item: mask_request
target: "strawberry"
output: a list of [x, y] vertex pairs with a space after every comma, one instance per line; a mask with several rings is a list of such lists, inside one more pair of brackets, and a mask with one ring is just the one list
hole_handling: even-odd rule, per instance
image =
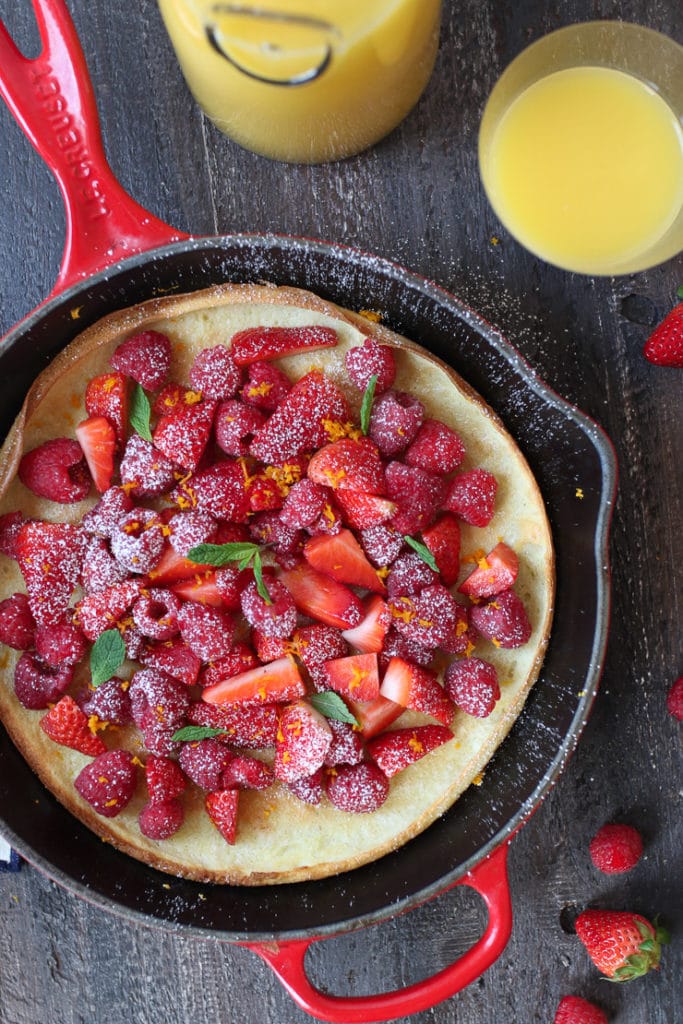
[[125, 614], [132, 606], [144, 585], [142, 579], [128, 579], [101, 592], [84, 597], [76, 606], [77, 619], [81, 629], [89, 640], [94, 641], [102, 632], [113, 627]]
[[291, 645], [292, 652], [302, 662], [310, 676], [315, 689], [326, 689], [326, 676], [324, 670], [324, 664], [329, 660], [346, 656], [349, 652], [348, 645], [342, 633], [336, 627], [317, 623], [301, 627], [294, 632]]
[[108, 818], [116, 816], [125, 808], [132, 798], [136, 787], [137, 777], [132, 753], [118, 749], [103, 753], [83, 768], [74, 781], [74, 785], [79, 795], [91, 805], [97, 813]]
[[357, 388], [362, 392], [366, 391], [372, 376], [376, 376], [375, 393], [378, 396], [390, 388], [394, 382], [396, 371], [394, 353], [390, 346], [381, 345], [371, 337], [365, 337], [363, 344], [350, 349], [345, 355], [345, 367], [350, 378]]
[[337, 332], [332, 327], [315, 326], [290, 327], [266, 326], [247, 328], [234, 334], [231, 340], [232, 357], [237, 365], [246, 366], [257, 361], [276, 359], [299, 351], [333, 347], [338, 343]]
[[149, 574], [150, 580], [158, 585], [166, 585], [181, 581], [190, 580], [198, 574], [208, 573], [206, 567], [183, 557], [169, 545], [164, 550], [159, 560]]
[[226, 739], [235, 746], [249, 749], [274, 748], [279, 726], [277, 707], [274, 703], [261, 705], [253, 704], [208, 704], [202, 701], [196, 701], [191, 704], [187, 716], [188, 723], [224, 730]]
[[378, 448], [369, 438], [363, 437], [357, 440], [346, 437], [320, 448], [312, 457], [307, 468], [308, 478], [319, 484], [334, 489], [346, 489], [380, 495], [384, 493], [384, 471]]
[[673, 684], [669, 690], [667, 695], [666, 702], [667, 709], [671, 715], [680, 721], [683, 720], [683, 676], [680, 676]]
[[235, 788], [216, 791], [208, 794], [205, 799], [205, 806], [208, 816], [229, 845], [235, 844], [239, 795], [239, 791]]
[[[164, 455], [184, 468], [192, 472], [196, 469], [203, 453], [211, 433], [216, 405], [216, 400], [200, 400], [191, 403], [184, 401], [176, 406], [171, 412], [160, 417], [153, 432], [154, 445]], [[196, 395], [193, 391], [186, 395]]]
[[25, 594], [18, 592], [0, 602], [0, 642], [14, 649], [25, 651], [32, 649], [34, 645], [36, 629], [36, 624], [31, 612], [28, 598]]
[[169, 371], [171, 356], [171, 344], [169, 338], [160, 332], [149, 330], [129, 337], [119, 344], [110, 359], [110, 365], [140, 384], [147, 390], [156, 391], [163, 385]]
[[184, 821], [184, 811], [181, 803], [176, 798], [155, 802], [149, 802], [142, 807], [138, 817], [138, 823], [141, 833], [151, 839], [158, 841], [168, 839], [178, 831]]
[[92, 378], [87, 385], [85, 395], [85, 408], [89, 417], [105, 417], [114, 428], [118, 445], [122, 446], [125, 440], [128, 425], [129, 391], [128, 380], [124, 374], [116, 372], [111, 372]]
[[498, 485], [496, 478], [488, 471], [480, 468], [458, 474], [451, 482], [445, 501], [445, 507], [470, 525], [481, 527], [487, 526], [493, 516], [495, 497]]
[[575, 996], [567, 996], [561, 1000], [553, 1020], [553, 1024], [608, 1024], [608, 1019], [604, 1012], [592, 1003]]
[[323, 573], [339, 583], [345, 583], [360, 587], [381, 594], [385, 593], [386, 587], [375, 569], [368, 560], [353, 533], [345, 528], [332, 536], [316, 536], [308, 540], [304, 546], [304, 557], [312, 568]]
[[194, 685], [197, 681], [202, 662], [198, 656], [178, 637], [167, 641], [147, 644], [142, 650], [138, 659], [144, 666], [166, 674], [188, 686]]
[[89, 726], [88, 717], [71, 696], [65, 694], [40, 721], [41, 728], [53, 741], [87, 755], [95, 757], [105, 752], [106, 748], [101, 738], [92, 732]]
[[632, 869], [640, 859], [643, 849], [643, 842], [640, 834], [634, 827], [624, 824], [605, 824], [598, 831], [590, 842], [589, 851], [592, 861], [596, 868], [606, 874], [622, 873]]
[[389, 662], [380, 689], [380, 695], [400, 705], [433, 717], [446, 727], [452, 723], [455, 712], [454, 706], [437, 679], [435, 674], [398, 657], [393, 657]]
[[425, 725], [411, 728], [403, 728], [384, 733], [369, 740], [367, 744], [368, 753], [386, 776], [390, 778], [443, 744], [453, 739], [453, 734], [447, 727], [440, 725]]
[[518, 558], [514, 551], [504, 542], [499, 542], [487, 555], [478, 561], [478, 566], [463, 582], [458, 588], [460, 592], [472, 598], [484, 599], [492, 597], [511, 587], [517, 579], [519, 564]]
[[683, 303], [679, 303], [668, 313], [664, 319], [655, 329], [646, 342], [643, 352], [645, 358], [655, 365], [677, 368], [683, 368]]
[[202, 699], [212, 704], [221, 704], [227, 702], [260, 702], [265, 703], [287, 701], [303, 696], [305, 692], [305, 686], [293, 658], [286, 656], [270, 663], [229, 677], [203, 690]]
[[376, 765], [369, 763], [362, 763], [333, 769], [328, 777], [326, 790], [329, 801], [339, 810], [349, 813], [372, 813], [384, 803], [389, 793], [389, 781], [381, 770]]
[[456, 581], [460, 572], [460, 528], [457, 518], [452, 514], [447, 512], [442, 515], [429, 527], [422, 531], [422, 540], [433, 556], [440, 574], [442, 582], [447, 586], [452, 586]]
[[19, 531], [26, 521], [23, 515], [20, 511], [15, 511], [0, 515], [0, 553], [10, 558], [16, 559], [17, 555], [16, 547], [16, 543]]
[[186, 780], [181, 769], [175, 761], [166, 757], [153, 754], [149, 754], [145, 766], [145, 774], [148, 791], [152, 802], [159, 802], [173, 799], [181, 795], [186, 787]]
[[186, 601], [190, 601], [218, 608], [226, 607], [216, 581], [217, 577], [217, 570], [206, 570], [199, 566], [196, 574], [190, 578], [182, 580], [171, 585], [172, 593]]
[[349, 418], [349, 408], [346, 398], [336, 384], [318, 370], [312, 370], [301, 378], [284, 397], [264, 426], [258, 430], [250, 446], [251, 455], [267, 464], [279, 464], [310, 450], [317, 449], [330, 440], [329, 434], [338, 422], [347, 422]]
[[381, 733], [405, 711], [404, 707], [380, 695], [370, 702], [359, 702], [349, 699], [347, 703], [352, 713], [359, 723], [364, 738], [368, 739]]
[[52, 624], [61, 620], [66, 611], [73, 591], [80, 581], [85, 536], [80, 528], [66, 523], [49, 523], [30, 521], [23, 525], [17, 537], [17, 560], [26, 584], [31, 611], [38, 625]]
[[523, 645], [529, 640], [532, 630], [523, 602], [513, 590], [509, 589], [501, 592], [484, 604], [473, 606], [470, 613], [472, 625], [483, 636], [499, 647], [513, 649]]
[[201, 392], [202, 396], [214, 400], [221, 400], [228, 399], [235, 395], [242, 381], [242, 373], [234, 361], [233, 354], [226, 346], [216, 345], [202, 350], [196, 356], [190, 369], [189, 378], [191, 386], [195, 391]]
[[288, 783], [311, 775], [322, 766], [332, 742], [332, 733], [326, 719], [305, 700], [299, 700], [287, 706], [281, 713], [273, 767], [276, 778]]
[[375, 653], [353, 655], [346, 657], [327, 661], [324, 666], [324, 671], [328, 687], [340, 694], [356, 700], [367, 701], [375, 699], [379, 693], [379, 681], [377, 657]]
[[392, 518], [397, 512], [397, 505], [388, 499], [361, 491], [341, 488], [336, 491], [335, 500], [341, 511], [344, 522], [355, 529], [362, 530], [385, 522]]
[[654, 925], [642, 916], [629, 912], [605, 910], [586, 910], [577, 917], [575, 924], [577, 934], [597, 968], [612, 981], [621, 982], [632, 980], [645, 974], [650, 970], [659, 968], [662, 945], [670, 940], [665, 930]]
[[63, 504], [68, 504], [81, 501], [87, 497], [91, 484], [91, 479], [83, 452], [77, 441], [65, 438], [56, 438], [47, 441], [23, 455], [17, 471], [20, 481], [36, 495]]
[[325, 624], [343, 630], [359, 625], [365, 614], [364, 607], [360, 599], [347, 587], [303, 562], [296, 567], [282, 573], [281, 579], [292, 595], [298, 609], [303, 613]]
[[391, 615], [385, 602], [379, 595], [373, 595], [367, 603], [365, 617], [356, 627], [342, 631], [342, 636], [351, 646], [364, 653], [378, 653], [382, 650], [385, 637], [391, 622]]
[[248, 494], [247, 481], [243, 465], [238, 461], [227, 461], [214, 464], [206, 469], [196, 473], [187, 480], [181, 481], [171, 496], [181, 509], [197, 509], [209, 513], [217, 519], [224, 519], [234, 523], [244, 523], [251, 511]]

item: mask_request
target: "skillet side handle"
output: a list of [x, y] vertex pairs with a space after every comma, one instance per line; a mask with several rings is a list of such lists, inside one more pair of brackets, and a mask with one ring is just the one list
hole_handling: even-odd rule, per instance
[[507, 855], [509, 842], [505, 842], [471, 872], [456, 884], [470, 886], [483, 898], [488, 914], [487, 928], [480, 940], [457, 961], [431, 977], [402, 989], [367, 997], [342, 997], [326, 994], [311, 984], [305, 970], [305, 955], [314, 939], [268, 944], [244, 944], [268, 963], [294, 1001], [310, 1015], [333, 1024], [350, 1024], [354, 1022], [378, 1022], [411, 1015], [427, 1009], [452, 996], [475, 980], [495, 962], [506, 946], [512, 929], [512, 913], [507, 870]]
[[63, 0], [32, 0], [42, 43], [42, 52], [34, 59], [28, 59], [20, 52], [0, 20], [0, 93], [24, 132], [57, 179], [66, 206], [66, 236], [61, 268], [51, 295], [57, 294], [75, 282], [127, 256], [187, 237], [154, 217], [129, 196], [114, 176], [104, 153], [93, 89], [84, 56], [71, 18]]

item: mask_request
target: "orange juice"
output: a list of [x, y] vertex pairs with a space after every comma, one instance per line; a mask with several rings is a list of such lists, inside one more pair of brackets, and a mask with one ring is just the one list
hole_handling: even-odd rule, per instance
[[160, 11], [191, 91], [215, 125], [246, 148], [275, 159], [312, 163], [344, 157], [362, 150], [387, 134], [414, 106], [430, 78], [437, 50], [441, 0], [270, 0], [262, 5], [214, 3], [203, 0], [159, 0]]
[[502, 221], [522, 244], [544, 259], [569, 270], [597, 274], [617, 273], [635, 264], [668, 234], [683, 210], [683, 134], [678, 117], [660, 94], [639, 77], [607, 66], [568, 67], [542, 77], [525, 88], [487, 129], [486, 145], [480, 150], [482, 175], [490, 201]]

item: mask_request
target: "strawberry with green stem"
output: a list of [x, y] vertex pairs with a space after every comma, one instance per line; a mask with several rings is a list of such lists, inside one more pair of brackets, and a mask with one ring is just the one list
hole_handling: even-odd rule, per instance
[[651, 970], [660, 968], [661, 946], [670, 940], [665, 929], [635, 913], [606, 910], [586, 910], [576, 918], [576, 933], [596, 966], [610, 981], [625, 982], [642, 976]]
[[[677, 368], [683, 368], [683, 302], [679, 302], [655, 329], [646, 342], [643, 352], [645, 358], [655, 365]], [[677, 296], [683, 300], [683, 285], [678, 289]]]

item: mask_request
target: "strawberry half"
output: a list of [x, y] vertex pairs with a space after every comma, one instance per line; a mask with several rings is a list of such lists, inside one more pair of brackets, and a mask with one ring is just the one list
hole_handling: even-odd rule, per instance
[[324, 666], [324, 670], [328, 686], [336, 692], [344, 696], [361, 701], [369, 701], [375, 699], [379, 693], [379, 680], [377, 655], [373, 653], [359, 654], [327, 661]]
[[343, 637], [351, 646], [364, 653], [378, 653], [382, 651], [385, 637], [391, 623], [392, 616], [384, 600], [380, 596], [376, 595], [369, 599], [366, 616], [359, 625], [354, 628], [343, 631]]
[[339, 422], [347, 423], [350, 413], [348, 403], [344, 395], [335, 383], [318, 370], [313, 370], [301, 378], [284, 397], [269, 419], [256, 433], [250, 447], [250, 454], [264, 463], [274, 465], [282, 463], [307, 451], [319, 448], [331, 439], [329, 434]]
[[292, 782], [312, 775], [322, 766], [332, 742], [332, 732], [325, 718], [306, 701], [299, 700], [285, 708], [281, 713], [273, 768], [276, 777], [285, 782]]
[[655, 365], [677, 368], [683, 368], [683, 303], [678, 303], [667, 315], [664, 319], [655, 329], [646, 342], [643, 352], [645, 358]]
[[446, 512], [433, 525], [422, 531], [422, 540], [433, 556], [444, 585], [450, 586], [456, 582], [460, 572], [460, 542], [461, 538], [459, 522], [453, 514]]
[[309, 565], [340, 583], [351, 584], [381, 594], [386, 592], [385, 586], [374, 567], [370, 563], [353, 533], [345, 528], [334, 535], [322, 535], [310, 538], [304, 546], [304, 556]]
[[206, 726], [223, 730], [228, 741], [236, 746], [251, 749], [271, 748], [275, 746], [279, 724], [277, 706], [273, 704], [208, 704], [202, 701], [196, 701], [191, 704], [187, 714], [187, 721], [191, 724]]
[[348, 525], [359, 530], [378, 525], [391, 519], [397, 513], [397, 505], [388, 499], [376, 495], [350, 489], [338, 489], [335, 493], [335, 501], [341, 511], [344, 522]]
[[384, 470], [379, 450], [373, 441], [365, 436], [357, 440], [346, 437], [321, 448], [313, 455], [307, 469], [308, 478], [315, 482], [333, 489], [346, 489], [380, 495], [385, 491]]
[[286, 656], [270, 663], [229, 677], [205, 689], [202, 694], [203, 700], [214, 705], [228, 702], [260, 702], [265, 703], [291, 700], [305, 695], [305, 686], [294, 659]]
[[205, 799], [205, 806], [208, 816], [229, 845], [234, 845], [236, 836], [237, 818], [239, 799], [239, 791], [235, 789], [226, 789], [209, 793]]
[[362, 702], [347, 698], [347, 703], [352, 713], [359, 723], [365, 740], [381, 733], [405, 711], [404, 707], [380, 695], [368, 702]]
[[446, 726], [452, 723], [455, 713], [455, 707], [433, 673], [398, 657], [392, 657], [387, 667], [380, 690], [382, 696], [400, 705], [433, 717]]
[[358, 626], [365, 616], [364, 606], [356, 594], [343, 584], [303, 563], [294, 568], [283, 572], [280, 578], [291, 594], [298, 609], [303, 613], [325, 624], [343, 630]]
[[31, 611], [38, 625], [52, 624], [59, 621], [67, 610], [72, 593], [80, 580], [85, 536], [81, 528], [65, 523], [47, 523], [30, 520], [21, 527], [16, 542], [17, 560], [26, 584]]
[[87, 385], [85, 395], [85, 407], [89, 417], [105, 417], [114, 428], [118, 445], [122, 446], [125, 440], [128, 425], [129, 391], [128, 379], [124, 374], [117, 372], [111, 372], [92, 378]]
[[472, 598], [490, 598], [510, 588], [518, 578], [519, 562], [516, 554], [505, 542], [499, 542], [486, 556], [478, 561], [478, 566], [463, 582], [458, 588], [460, 592]]
[[77, 426], [75, 431], [78, 442], [84, 454], [95, 486], [100, 495], [110, 488], [114, 472], [114, 456], [117, 445], [116, 431], [109, 420], [102, 416], [94, 416], [83, 421]]
[[165, 456], [185, 469], [192, 471], [196, 469], [210, 436], [217, 402], [213, 400], [198, 400], [190, 401], [189, 396], [197, 398], [198, 392], [186, 392], [184, 401], [176, 405], [169, 414], [161, 416], [153, 432], [153, 443]]
[[441, 745], [453, 739], [453, 734], [447, 727], [439, 725], [426, 725], [413, 728], [399, 729], [382, 734], [370, 740], [367, 745], [368, 752], [385, 775], [390, 778], [408, 766], [416, 762]]
[[597, 968], [605, 975], [615, 982], [629, 981], [642, 976], [652, 969], [659, 969], [662, 944], [667, 943], [669, 938], [665, 930], [657, 927], [640, 915], [628, 912], [605, 910], [586, 910], [577, 917], [575, 924], [577, 934]]
[[338, 343], [337, 332], [331, 327], [317, 326], [289, 327], [265, 326], [248, 328], [235, 333], [231, 340], [232, 357], [237, 365], [245, 366], [254, 362], [279, 358], [299, 351], [333, 347]]
[[40, 721], [40, 727], [53, 741], [87, 755], [95, 757], [105, 752], [106, 747], [101, 738], [91, 731], [88, 717], [71, 696], [65, 695], [56, 703]]

